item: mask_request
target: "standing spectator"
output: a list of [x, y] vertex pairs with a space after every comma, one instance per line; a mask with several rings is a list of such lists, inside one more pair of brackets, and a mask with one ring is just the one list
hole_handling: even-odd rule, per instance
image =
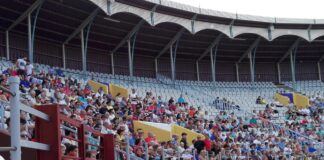
[[29, 60], [26, 60], [26, 65], [27, 63], [26, 68], [26, 75], [28, 76], [32, 76], [34, 67], [32, 63], [31, 64]]
[[132, 93], [129, 95], [130, 101], [131, 99], [131, 104], [134, 105], [138, 104], [137, 103], [138, 97], [135, 89], [132, 89]]
[[16, 64], [17, 69], [18, 67], [17, 74], [20, 75], [26, 75], [26, 66], [27, 62], [25, 61], [27, 61], [27, 57], [24, 57], [20, 59], [17, 59]]

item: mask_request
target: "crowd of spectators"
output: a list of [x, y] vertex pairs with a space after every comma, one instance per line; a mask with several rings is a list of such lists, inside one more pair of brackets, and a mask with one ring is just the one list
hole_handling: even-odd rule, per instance
[[[88, 84], [82, 84], [72, 77], [65, 77], [54, 72], [49, 73], [37, 73], [33, 71], [33, 67], [26, 58], [16, 60], [16, 65], [4, 71], [0, 79], [0, 84], [8, 87], [7, 80], [10, 75], [19, 76], [21, 80], [20, 85], [20, 90], [22, 94], [22, 103], [30, 106], [57, 103], [63, 106], [61, 110], [63, 114], [84, 124], [104, 134], [114, 134], [116, 148], [125, 151], [127, 147], [133, 156], [155, 160], [164, 158], [173, 159], [180, 157], [185, 160], [194, 159], [204, 160], [209, 159], [228, 159], [235, 160], [246, 159], [259, 160], [286, 159], [293, 159], [299, 156], [312, 156], [314, 149], [311, 143], [300, 144], [300, 140], [286, 135], [284, 128], [272, 125], [268, 120], [273, 113], [273, 108], [269, 105], [264, 112], [238, 117], [234, 112], [222, 111], [211, 120], [205, 119], [206, 112], [203, 108], [188, 104], [181, 94], [176, 102], [172, 96], [168, 102], [162, 100], [162, 96], [148, 91], [145, 95], [138, 95], [136, 89], [132, 89], [128, 97], [123, 97], [119, 94], [113, 95], [104, 93], [102, 88], [96, 91], [92, 90]], [[285, 127], [319, 141], [323, 141], [323, 98], [319, 104], [316, 98], [307, 116], [312, 118], [302, 119], [299, 124], [296, 119], [297, 115], [290, 109]], [[205, 135], [199, 136], [191, 142], [187, 142], [187, 136], [184, 132], [181, 137], [173, 136], [171, 141], [159, 142], [153, 133], [144, 134], [142, 129], [134, 129], [133, 120], [162, 123], [175, 124]], [[63, 160], [68, 160], [78, 156], [77, 142], [72, 139], [77, 137], [71, 130], [62, 128], [62, 143], [61, 147], [63, 155], [68, 156]], [[35, 137], [34, 130], [35, 124], [34, 117], [22, 111], [21, 116], [21, 139], [31, 140]], [[95, 147], [89, 147], [87, 154], [88, 158], [96, 159], [99, 155]], [[1, 101], [8, 101], [10, 97], [6, 92], [0, 92]], [[93, 143], [98, 143], [96, 136], [89, 134], [89, 138], [93, 139]], [[126, 155], [120, 152], [117, 156], [121, 159], [125, 159]], [[7, 128], [10, 133], [9, 119], [7, 117]], [[61, 124], [69, 128], [74, 129], [68, 124]]]

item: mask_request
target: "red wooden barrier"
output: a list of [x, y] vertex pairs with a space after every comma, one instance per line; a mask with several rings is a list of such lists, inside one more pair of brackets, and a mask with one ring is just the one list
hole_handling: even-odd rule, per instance
[[37, 160], [62, 160], [63, 156], [61, 152], [61, 142], [62, 138], [60, 126], [61, 126], [62, 122], [66, 122], [78, 130], [78, 134], [77, 136], [78, 144], [79, 157], [75, 159], [86, 160], [86, 147], [90, 144], [87, 142], [87, 138], [85, 134], [87, 132], [100, 137], [100, 146], [98, 146], [100, 149], [100, 159], [105, 160], [110, 160], [114, 159], [114, 144], [113, 135], [104, 135], [97, 131], [96, 131], [89, 127], [77, 121], [65, 116], [60, 113], [60, 106], [55, 104], [56, 105], [46, 105], [36, 106], [36, 109], [46, 114], [50, 117], [50, 121], [44, 121], [38, 118], [36, 120], [36, 140], [41, 143], [50, 144], [50, 151], [37, 151]]

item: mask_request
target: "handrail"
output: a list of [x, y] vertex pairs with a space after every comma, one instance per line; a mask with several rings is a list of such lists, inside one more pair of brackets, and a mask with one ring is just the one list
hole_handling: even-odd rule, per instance
[[50, 150], [50, 146], [46, 144], [36, 142], [24, 140], [21, 140], [21, 146], [23, 147], [35, 149], [39, 150], [48, 151]]
[[12, 92], [7, 88], [1, 85], [0, 84], [0, 89], [14, 97], [16, 94], [17, 93]]
[[0, 152], [14, 151], [17, 149], [13, 147], [0, 147]]
[[44, 113], [37, 110], [31, 107], [26, 106], [25, 104], [21, 103], [20, 109], [31, 114], [40, 118], [44, 120], [49, 121], [50, 119], [48, 115], [44, 114]]
[[[20, 102], [20, 97], [19, 84], [20, 80], [18, 76], [13, 76], [9, 77], [9, 83], [10, 89], [5, 88], [7, 87], [0, 86], [0, 90], [1, 89], [5, 92], [11, 95], [10, 100], [10, 102], [6, 102], [0, 99], [0, 103], [10, 105], [10, 111], [11, 109], [10, 116], [11, 116], [10, 123], [10, 131], [11, 147], [9, 147], [1, 148], [6, 150], [14, 148], [14, 150], [11, 150], [11, 159], [20, 160], [21, 160], [21, 147], [25, 147], [40, 150], [50, 150], [49, 145], [41, 143], [29, 141], [21, 140], [20, 133], [20, 112], [21, 110], [25, 111], [42, 119], [49, 121], [49, 116], [31, 107], [29, 107]], [[1, 119], [1, 123], [3, 120], [3, 114], [2, 112]], [[1, 107], [3, 111], [3, 109], [5, 107]]]
[[0, 101], [0, 129], [4, 129], [5, 128], [5, 124], [3, 123], [5, 123], [4, 118], [5, 120], [5, 106], [2, 105]]

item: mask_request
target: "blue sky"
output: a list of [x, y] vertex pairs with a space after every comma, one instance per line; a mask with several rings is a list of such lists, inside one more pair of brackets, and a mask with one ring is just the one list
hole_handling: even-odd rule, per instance
[[212, 9], [220, 11], [225, 11], [233, 13], [255, 15], [282, 18], [295, 18], [318, 19], [324, 19], [324, 0], [171, 0], [178, 2], [191, 5], [197, 7], [205, 8], [208, 9]]

